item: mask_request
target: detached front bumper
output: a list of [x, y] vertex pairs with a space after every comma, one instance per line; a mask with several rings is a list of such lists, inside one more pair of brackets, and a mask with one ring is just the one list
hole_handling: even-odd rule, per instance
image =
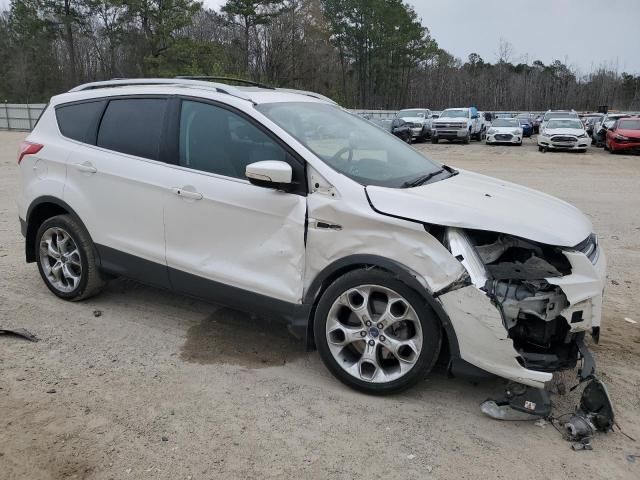
[[[449, 317], [458, 340], [461, 358], [472, 365], [501, 377], [536, 388], [542, 388], [553, 379], [553, 372], [569, 367], [553, 358], [557, 352], [551, 351], [545, 354], [527, 352], [523, 349], [517, 350], [507, 328], [505, 319], [503, 314], [486, 292], [475, 285], [469, 285], [440, 295], [438, 298]], [[545, 279], [549, 284], [559, 286], [567, 301], [557, 315], [556, 319], [568, 323], [564, 327], [573, 341], [567, 348], [575, 348], [576, 356], [579, 343], [584, 334], [590, 333], [597, 339], [601, 322], [603, 297], [606, 274], [606, 260], [602, 251], [594, 264], [585, 254], [575, 251], [565, 251], [564, 253], [572, 267], [569, 275]], [[553, 304], [548, 309], [557, 308]]]

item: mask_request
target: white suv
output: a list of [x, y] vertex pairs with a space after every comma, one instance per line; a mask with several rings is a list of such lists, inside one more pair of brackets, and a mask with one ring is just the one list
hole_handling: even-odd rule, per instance
[[84, 85], [54, 97], [18, 153], [22, 182], [18, 203], [28, 262], [36, 262], [46, 286], [61, 299], [79, 301], [97, 293], [108, 277], [119, 275], [264, 315], [277, 315], [288, 320], [292, 331], [317, 348], [328, 369], [345, 384], [370, 393], [390, 393], [407, 387], [428, 374], [445, 344], [453, 372], [472, 366], [534, 388], [543, 388], [555, 371], [573, 367], [578, 359], [590, 357], [583, 341], [586, 331], [598, 338], [606, 264], [588, 219], [574, 207], [539, 192], [434, 162], [390, 135], [317, 94], [180, 79], [113, 80]]

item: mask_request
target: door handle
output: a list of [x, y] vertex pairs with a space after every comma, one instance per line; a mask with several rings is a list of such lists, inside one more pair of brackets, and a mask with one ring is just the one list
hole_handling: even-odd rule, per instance
[[203, 198], [203, 194], [201, 193], [189, 190], [185, 190], [184, 187], [173, 187], [172, 190], [175, 194], [181, 197], [194, 200], [200, 200]]
[[79, 171], [92, 174], [97, 172], [97, 169], [89, 162], [85, 162], [83, 163], [77, 163], [75, 164], [75, 168]]

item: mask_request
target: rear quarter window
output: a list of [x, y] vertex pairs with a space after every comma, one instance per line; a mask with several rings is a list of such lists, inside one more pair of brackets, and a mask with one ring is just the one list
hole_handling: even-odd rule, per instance
[[63, 136], [85, 143], [91, 144], [95, 144], [96, 138], [96, 130], [106, 102], [105, 100], [97, 100], [99, 101], [84, 102], [58, 106], [55, 111], [59, 129]]
[[110, 101], [103, 116], [98, 134], [97, 145], [103, 148], [154, 160], [159, 160], [160, 147], [167, 101], [166, 99], [146, 98], [136, 99], [118, 99]]

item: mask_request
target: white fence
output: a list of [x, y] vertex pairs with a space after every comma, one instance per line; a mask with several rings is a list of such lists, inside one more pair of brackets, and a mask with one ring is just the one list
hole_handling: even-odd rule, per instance
[[46, 106], [46, 104], [20, 104], [0, 103], [0, 130], [28, 131], [32, 130], [38, 118]]

